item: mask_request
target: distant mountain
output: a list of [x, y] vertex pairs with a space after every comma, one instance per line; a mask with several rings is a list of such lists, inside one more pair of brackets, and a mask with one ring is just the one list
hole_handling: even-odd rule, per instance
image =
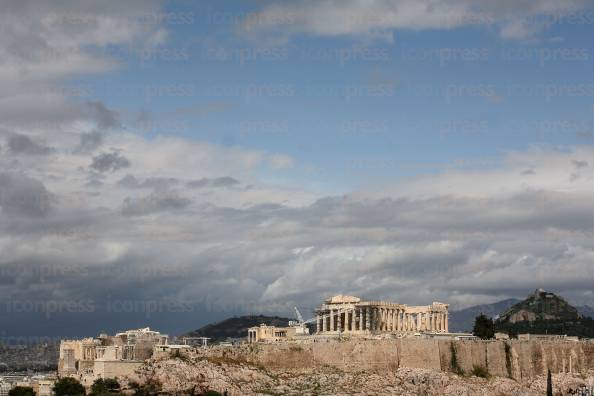
[[513, 335], [522, 333], [543, 334], [562, 334], [590, 338], [594, 337], [594, 321], [591, 317], [585, 316], [561, 297], [553, 293], [538, 289], [524, 300], [517, 303], [501, 314], [495, 322], [496, 330]]
[[582, 316], [587, 317], [594, 318], [594, 307], [591, 307], [587, 305], [582, 305], [584, 306], [579, 306], [577, 307], [578, 311]]
[[520, 301], [521, 300], [512, 298], [489, 304], [485, 304], [473, 306], [457, 311], [450, 311], [449, 316], [449, 330], [453, 332], [468, 332], [472, 331], [475, 318], [482, 313], [490, 317], [496, 317]]
[[242, 338], [247, 337], [247, 330], [249, 327], [258, 326], [262, 324], [278, 326], [287, 326], [289, 321], [294, 319], [285, 318], [276, 316], [252, 315], [247, 316], [233, 317], [213, 324], [209, 324], [186, 334], [183, 336], [196, 337], [210, 337], [212, 342], [225, 341], [228, 338]]

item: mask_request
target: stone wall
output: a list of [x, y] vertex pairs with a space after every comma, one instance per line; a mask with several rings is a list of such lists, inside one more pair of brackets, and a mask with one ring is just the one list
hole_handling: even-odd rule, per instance
[[143, 365], [143, 362], [125, 361], [120, 360], [112, 361], [104, 361], [96, 360], [94, 363], [94, 367], [93, 374], [94, 378], [119, 378], [133, 374], [135, 371]]
[[400, 367], [432, 369], [470, 374], [476, 366], [484, 369], [491, 375], [522, 380], [545, 374], [549, 368], [554, 373], [568, 372], [579, 373], [594, 368], [594, 342], [548, 341], [473, 341], [469, 340], [459, 341], [405, 338], [388, 340], [373, 340], [355, 339], [339, 341], [334, 340], [303, 343], [254, 344], [237, 348], [209, 348], [205, 354], [249, 362], [271, 368], [307, 370], [317, 366], [333, 366], [345, 371], [394, 370]]

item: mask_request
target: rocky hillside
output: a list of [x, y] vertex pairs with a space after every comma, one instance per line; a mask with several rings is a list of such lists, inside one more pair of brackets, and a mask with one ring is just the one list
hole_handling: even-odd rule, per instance
[[233, 317], [216, 323], [207, 325], [186, 334], [183, 336], [198, 337], [210, 337], [213, 342], [223, 341], [229, 338], [243, 338], [247, 337], [247, 330], [249, 327], [258, 326], [263, 323], [268, 325], [281, 326], [287, 326], [290, 319], [276, 316], [252, 315], [247, 316]]
[[594, 320], [581, 314], [578, 309], [574, 307], [561, 297], [546, 291], [538, 289], [524, 300], [516, 304], [501, 314], [495, 322], [495, 330], [514, 335], [523, 333], [542, 334], [558, 334], [588, 338], [594, 338]]
[[[492, 318], [497, 318], [506, 312], [515, 305], [523, 301], [515, 298], [511, 298], [489, 304], [484, 304], [473, 306], [459, 310], [450, 311], [449, 324], [450, 331], [456, 331], [468, 332], [472, 331], [475, 318], [482, 313]], [[587, 305], [580, 306], [576, 306], [579, 313], [585, 318], [589, 317], [594, 319], [594, 308]]]
[[[510, 378], [496, 377], [488, 379], [473, 375], [464, 376], [428, 369], [402, 368], [392, 371], [374, 371], [344, 372], [339, 369], [327, 366], [313, 368], [307, 371], [284, 369], [272, 369], [226, 358], [178, 357], [152, 360], [131, 377], [129, 382], [153, 384], [155, 388], [169, 394], [183, 395], [204, 394], [209, 391], [226, 392], [229, 396], [248, 395], [402, 395], [450, 396], [469, 395], [494, 396], [540, 396], [546, 394], [546, 377], [542, 375], [527, 381], [516, 381]], [[594, 380], [594, 372], [590, 371], [584, 375], [567, 373], [553, 374], [553, 389], [555, 395], [569, 395]]]
[[501, 322], [513, 323], [529, 321], [530, 322], [547, 320], [572, 321], [576, 321], [580, 319], [581, 315], [578, 310], [561, 297], [541, 289], [538, 289], [524, 300], [516, 304], [500, 315], [499, 320]]

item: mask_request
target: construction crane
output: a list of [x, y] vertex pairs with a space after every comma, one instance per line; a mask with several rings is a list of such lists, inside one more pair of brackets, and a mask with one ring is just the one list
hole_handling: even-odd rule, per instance
[[296, 316], [297, 321], [289, 321], [289, 325], [290, 327], [294, 327], [296, 330], [296, 334], [309, 334], [309, 330], [306, 325], [308, 323], [314, 320], [315, 320], [315, 318], [311, 320], [306, 321], [304, 320], [302, 315], [296, 306], [295, 305], [294, 309]]
[[297, 307], [295, 305], [294, 309], [296, 314], [297, 320], [298, 318], [298, 323], [304, 323], [304, 321], [303, 317]]

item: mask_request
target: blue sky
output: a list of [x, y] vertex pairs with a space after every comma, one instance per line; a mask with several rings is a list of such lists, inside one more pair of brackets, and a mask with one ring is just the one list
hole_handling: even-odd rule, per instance
[[[524, 150], [533, 145], [565, 146], [591, 143], [593, 136], [576, 132], [592, 132], [594, 109], [594, 83], [592, 75], [593, 44], [589, 39], [590, 25], [556, 24], [532, 37], [514, 40], [502, 39], [494, 27], [474, 26], [454, 29], [406, 30], [388, 30], [393, 41], [364, 39], [354, 36], [320, 37], [306, 33], [293, 36], [277, 47], [243, 37], [238, 31], [242, 18], [259, 11], [259, 4], [248, 2], [172, 2], [164, 10], [192, 20], [166, 24], [169, 34], [166, 42], [145, 54], [146, 61], [132, 55], [119, 70], [91, 79], [96, 98], [129, 112], [128, 127], [134, 130], [134, 116], [142, 111], [148, 112], [161, 127], [153, 129], [153, 133], [175, 133], [192, 139], [285, 153], [295, 158], [299, 164], [316, 168], [315, 177], [341, 191], [355, 188], [370, 177], [378, 182], [426, 171], [427, 164], [446, 164], [458, 160], [497, 156], [510, 150]], [[586, 89], [582, 94], [561, 93], [550, 98], [542, 94], [544, 89]], [[299, 167], [290, 173], [305, 181], [313, 176]], [[116, 50], [122, 56], [130, 49]]]
[[251, 313], [291, 314], [297, 305], [307, 317], [323, 299], [338, 293], [415, 304], [445, 301], [453, 309], [522, 296], [539, 287], [560, 293], [573, 303], [594, 305], [593, 279], [594, 103], [594, 10], [590, 1], [392, 0], [190, 1], [133, 0], [116, 3], [69, 0], [56, 4], [16, 0], [3, 2], [0, 17], [4, 32], [0, 39], [0, 292], [0, 322], [7, 334], [78, 336], [149, 325], [174, 335], [232, 315]]

